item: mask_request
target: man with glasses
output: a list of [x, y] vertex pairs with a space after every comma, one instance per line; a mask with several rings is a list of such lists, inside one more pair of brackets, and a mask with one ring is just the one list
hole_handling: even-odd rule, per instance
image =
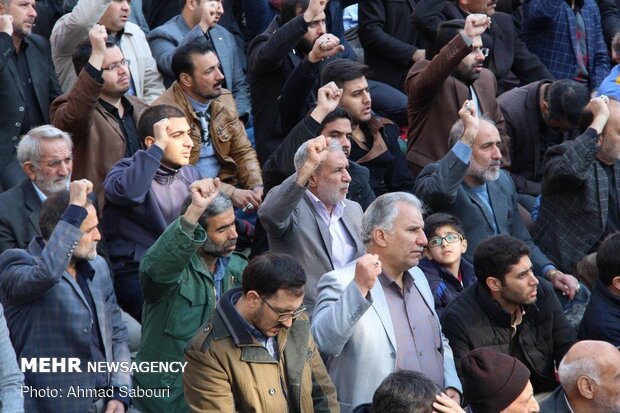
[[309, 321], [303, 303], [306, 278], [304, 270], [293, 257], [283, 254], [267, 253], [252, 260], [243, 272], [242, 287], [229, 290], [222, 296], [211, 319], [201, 327], [190, 343], [186, 353], [187, 365], [183, 374], [185, 398], [192, 412], [255, 412], [259, 413], [278, 412], [339, 412], [335, 389], [328, 375], [309, 330]]
[[[142, 319], [142, 342], [136, 357], [137, 362], [154, 362], [162, 360], [182, 361], [184, 349], [192, 336], [212, 314], [217, 301], [228, 289], [241, 285], [241, 275], [247, 263], [245, 256], [234, 252], [237, 240], [232, 202], [221, 190], [221, 182], [217, 178], [197, 181], [190, 185], [190, 195], [185, 202], [183, 215], [175, 220], [144, 255], [140, 265], [140, 280], [145, 302]], [[176, 373], [135, 372], [134, 377], [137, 387], [154, 389], [168, 387], [171, 391], [164, 397], [135, 397], [134, 403], [138, 410], [176, 412], [189, 411], [183, 396], [182, 376], [180, 371]]]
[[364, 213], [361, 236], [368, 253], [344, 267], [325, 274], [320, 280], [317, 288], [318, 294], [312, 322], [312, 332], [321, 353], [328, 358], [327, 365], [329, 373], [336, 386], [341, 412], [349, 413], [358, 405], [371, 402], [374, 392], [388, 375], [397, 370], [411, 370], [423, 373], [450, 397], [460, 403], [461, 399], [461, 384], [457, 376], [451, 349], [441, 330], [440, 322], [434, 309], [433, 295], [424, 274], [417, 266], [427, 243], [422, 216], [422, 203], [414, 195], [404, 192], [393, 192], [378, 197]]
[[78, 78], [69, 91], [52, 102], [50, 117], [53, 125], [71, 135], [75, 146], [74, 157], [73, 179], [87, 179], [92, 182], [101, 208], [104, 198], [102, 184], [105, 178], [106, 173], [116, 162], [125, 157], [130, 157], [143, 146], [137, 132], [138, 117], [146, 107], [146, 103], [134, 96], [125, 95], [130, 86], [131, 77], [128, 68], [129, 63], [118, 46], [108, 36], [104, 26], [96, 25], [89, 32], [89, 40], [80, 44], [73, 54], [73, 62]]
[[[433, 48], [427, 48], [427, 60], [421, 60], [414, 64], [407, 77], [405, 88], [408, 95], [408, 113], [409, 121], [407, 159], [410, 170], [416, 177], [425, 165], [440, 160], [449, 150], [447, 139], [451, 126], [458, 118], [458, 112], [464, 101], [470, 99], [478, 114], [484, 114], [495, 122], [503, 142], [509, 142], [504, 127], [504, 119], [496, 100], [496, 79], [492, 72], [482, 66], [490, 51], [483, 44], [481, 36], [491, 24], [491, 18], [483, 14], [469, 14], [465, 20], [452, 20], [440, 23]], [[510, 164], [507, 152], [504, 158], [505, 164]], [[504, 145], [506, 151], [508, 146]]]

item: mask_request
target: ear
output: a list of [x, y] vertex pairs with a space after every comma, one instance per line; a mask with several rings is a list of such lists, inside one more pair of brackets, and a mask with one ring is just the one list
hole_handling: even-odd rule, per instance
[[616, 276], [612, 278], [612, 280], [611, 285], [616, 289], [620, 291], [620, 276]]
[[486, 284], [490, 291], [494, 292], [498, 292], [501, 290], [502, 286], [501, 281], [497, 278], [491, 276], [486, 279]]
[[34, 180], [36, 176], [36, 169], [34, 164], [30, 161], [26, 161], [22, 166], [27, 176], [28, 176], [30, 180]]
[[146, 136], [144, 139], [144, 143], [147, 149], [151, 147], [154, 143], [155, 141], [154, 137], [150, 136]]
[[189, 10], [194, 11], [198, 5], [196, 1], [197, 0], [186, 0], [186, 6], [188, 9]]
[[387, 247], [387, 234], [385, 230], [380, 228], [375, 228], [372, 233], [373, 237], [373, 240], [376, 245], [383, 247]]
[[315, 175], [313, 173], [310, 178], [308, 182], [308, 187], [311, 188], [316, 188], [317, 186], [317, 180]]
[[549, 111], [549, 106], [547, 102], [543, 99], [541, 105], [541, 112], [547, 115]]
[[184, 86], [186, 87], [190, 87], [193, 85], [193, 81], [191, 76], [189, 74], [185, 73], [181, 73], [180, 76], [179, 82]]
[[593, 399], [595, 394], [595, 390], [594, 385], [592, 381], [589, 377], [584, 375], [585, 376], [580, 376], [577, 380], [576, 386], [581, 396], [589, 400]]
[[245, 295], [245, 299], [249, 307], [253, 309], [257, 308], [260, 304], [262, 300], [261, 301], [260, 295], [257, 291], [253, 290], [251, 290]]
[[466, 239], [463, 239], [461, 242], [461, 252], [462, 254], [466, 252], [467, 250], [468, 244]]

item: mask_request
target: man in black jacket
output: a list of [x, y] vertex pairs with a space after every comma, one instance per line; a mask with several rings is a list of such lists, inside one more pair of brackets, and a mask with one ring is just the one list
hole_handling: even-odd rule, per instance
[[[250, 90], [257, 154], [261, 163], [265, 161], [286, 135], [288, 131], [281, 123], [281, 116], [276, 108], [281, 91], [288, 77], [298, 65], [302, 65], [306, 77], [312, 82], [318, 77], [322, 59], [336, 54], [344, 50], [338, 38], [326, 32], [324, 11], [327, 0], [283, 0], [280, 16], [275, 17], [267, 29], [253, 40], [248, 49], [248, 73], [247, 78]], [[298, 98], [307, 101], [306, 110], [311, 108], [313, 96], [303, 95]]]
[[[497, 79], [497, 96], [515, 86], [514, 82], [508, 82], [510, 72], [514, 73], [522, 84], [544, 79], [554, 79], [554, 77], [536, 55], [530, 52], [522, 41], [515, 29], [512, 16], [501, 12], [495, 12], [496, 1], [490, 0], [420, 0], [411, 17], [412, 23], [429, 44], [434, 43], [438, 26], [441, 22], [456, 19], [465, 19], [467, 15], [474, 13], [486, 14], [492, 18], [492, 24], [482, 36], [483, 47], [489, 49], [489, 55], [485, 62], [485, 66], [494, 73]], [[428, 47], [427, 60], [439, 52], [438, 48]]]
[[523, 241], [507, 235], [500, 235], [481, 241], [474, 254], [474, 266], [478, 282], [461, 293], [444, 312], [441, 320], [444, 333], [450, 342], [459, 373], [461, 359], [471, 350], [481, 347], [489, 347], [517, 358], [529, 368], [535, 393], [553, 391], [559, 384], [555, 378], [555, 367], [576, 340], [576, 334], [563, 314], [560, 304], [549, 282], [533, 275], [528, 246]]
[[18, 137], [36, 126], [49, 123], [49, 104], [62, 93], [51, 59], [50, 45], [46, 39], [31, 32], [37, 15], [34, 0], [3, 0], [0, 4], [0, 101], [2, 105], [0, 112], [0, 190], [6, 190], [18, 184], [26, 178], [16, 157], [16, 147], [18, 143]]

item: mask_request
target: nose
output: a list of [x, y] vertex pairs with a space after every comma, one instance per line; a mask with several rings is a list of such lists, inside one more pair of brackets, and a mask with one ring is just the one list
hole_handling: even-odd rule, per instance
[[345, 169], [343, 173], [342, 180], [344, 182], [351, 182], [351, 177], [349, 171]]
[[97, 242], [101, 240], [101, 235], [97, 227], [93, 229], [92, 236], [92, 240]]
[[[421, 229], [420, 232], [420, 233], [417, 238], [416, 241], [417, 244], [424, 247], [425, 246], [429, 243], [425, 234]], [[445, 242], [447, 243], [448, 242], [444, 240], [442, 240], [442, 246], [444, 241]]]
[[183, 146], [189, 147], [192, 148], [194, 147], [194, 143], [188, 133], [185, 133], [183, 142]]
[[323, 21], [319, 23], [317, 30], [317, 36], [320, 36], [326, 33], [326, 26], [325, 21]]
[[231, 226], [229, 231], [228, 238], [230, 240], [232, 240], [238, 238], [238, 233], [236, 232], [236, 228], [233, 226]]
[[280, 322], [281, 325], [288, 329], [291, 327], [294, 320], [291, 317], [290, 319], [283, 321]]
[[37, 14], [36, 10], [33, 2], [33, 4], [29, 9], [29, 13], [27, 14], [31, 17], [36, 18]]
[[125, 0], [123, 2], [122, 0], [121, 6], [122, 10], [126, 11], [130, 10], [130, 6], [129, 1]]
[[502, 156], [501, 151], [501, 145], [496, 145], [494, 146], [493, 155], [493, 159], [496, 160], [501, 160]]
[[535, 398], [533, 397], [529, 400], [531, 400], [530, 404], [530, 408], [529, 412], [534, 413], [538, 413], [540, 410], [539, 405]]
[[62, 177], [67, 176], [71, 173], [70, 166], [69, 167], [70, 164], [63, 161], [63, 162], [60, 163], [57, 174]]
[[224, 76], [220, 68], [215, 69], [217, 70], [216, 77], [218, 81], [224, 79]]
[[529, 274], [530, 276], [530, 284], [533, 286], [535, 286], [539, 284], [539, 282], [538, 278], [534, 275], [533, 271], [530, 270]]

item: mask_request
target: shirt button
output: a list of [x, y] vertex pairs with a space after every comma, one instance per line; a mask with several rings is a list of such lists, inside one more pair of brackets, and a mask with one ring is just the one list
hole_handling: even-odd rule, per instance
[[16, 122], [15, 125], [17, 127], [21, 127], [21, 122]]
[[14, 141], [17, 141], [17, 136], [13, 136], [11, 139]]
[[393, 351], [391, 354], [390, 352], [390, 357], [393, 359], [397, 358], [396, 357], [396, 355]]
[[20, 106], [18, 110], [21, 112], [23, 112], [25, 110], [24, 106]]
[[274, 388], [270, 388], [268, 392], [270, 393], [268, 394], [272, 396], [275, 395], [276, 392]]
[[86, 328], [84, 328], [83, 331], [86, 335], [87, 334], [89, 333], [89, 330]]

